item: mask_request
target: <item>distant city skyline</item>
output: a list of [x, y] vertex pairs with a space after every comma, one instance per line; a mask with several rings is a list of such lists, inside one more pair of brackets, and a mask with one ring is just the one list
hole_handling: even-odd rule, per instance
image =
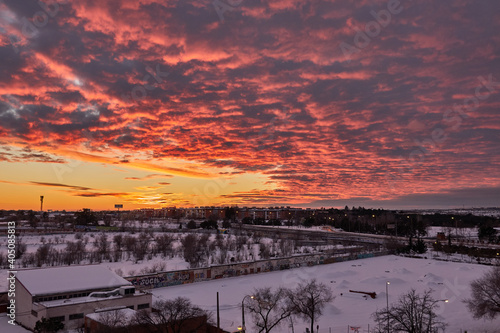
[[39, 209], [42, 194], [44, 210], [111, 209], [119, 202], [127, 209], [218, 205], [320, 207], [363, 206], [367, 208], [414, 209], [500, 207], [500, 2], [459, 0], [449, 3], [422, 0], [322, 1], [285, 0], [262, 2], [221, 0], [222, 8], [209, 1], [69, 1], [3, 0], [0, 6], [0, 209]]

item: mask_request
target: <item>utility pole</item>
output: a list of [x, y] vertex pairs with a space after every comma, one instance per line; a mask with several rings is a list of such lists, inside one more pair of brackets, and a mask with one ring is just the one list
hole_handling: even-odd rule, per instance
[[218, 328], [217, 333], [219, 333], [220, 329], [220, 321], [219, 304], [219, 292], [217, 292], [217, 330]]
[[44, 196], [40, 196], [40, 211], [43, 212], [43, 204]]
[[386, 283], [386, 294], [387, 310], [387, 333], [390, 333], [389, 328], [390, 324], [389, 323], [389, 301], [388, 290], [388, 286], [390, 283], [388, 280]]

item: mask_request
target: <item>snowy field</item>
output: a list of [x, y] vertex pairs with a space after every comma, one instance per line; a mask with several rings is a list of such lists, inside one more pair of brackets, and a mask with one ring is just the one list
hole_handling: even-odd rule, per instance
[[[339, 333], [347, 332], [348, 325], [361, 327], [359, 332], [368, 333], [368, 324], [372, 329], [374, 324], [371, 314], [377, 310], [386, 306], [386, 281], [390, 281], [389, 290], [389, 302], [395, 302], [400, 295], [415, 287], [418, 293], [430, 288], [434, 289], [434, 299], [448, 299], [450, 303], [441, 303], [437, 311], [443, 321], [449, 324], [445, 332], [491, 333], [500, 332], [500, 318], [493, 321], [473, 320], [462, 300], [469, 297], [469, 283], [480, 276], [492, 267], [480, 265], [437, 261], [433, 260], [405, 258], [396, 256], [381, 257], [282, 271], [265, 273], [163, 288], [153, 289], [154, 299], [184, 296], [189, 298], [196, 304], [212, 312], [215, 321], [216, 299], [216, 291], [220, 293], [221, 324], [224, 329], [235, 331], [241, 323], [241, 302], [244, 296], [252, 294], [254, 288], [270, 286], [274, 288], [279, 286], [294, 288], [300, 281], [315, 278], [329, 286], [336, 297], [333, 302], [325, 308], [323, 316], [319, 319], [320, 333]], [[14, 327], [7, 324], [7, 319], [4, 314], [0, 319], [0, 332], [13, 333], [28, 332], [18, 326]], [[293, 332], [301, 333], [305, 332], [306, 323], [296, 318], [293, 323]], [[377, 299], [365, 298], [360, 294], [350, 293], [349, 289], [377, 293]], [[290, 321], [272, 332], [283, 333], [292, 332]], [[250, 313], [246, 313], [247, 332], [255, 332]]]
[[7, 317], [5, 313], [1, 313], [3, 314], [0, 314], [0, 332], [3, 333], [24, 333], [29, 332], [27, 333], [31, 332], [27, 330], [20, 326], [16, 325], [15, 326], [8, 323], [8, 319], [9, 321], [11, 319]]
[[[303, 279], [307, 280], [315, 278], [331, 287], [336, 299], [325, 308], [323, 316], [319, 319], [320, 333], [337, 333], [347, 332], [348, 325], [361, 327], [360, 332], [368, 333], [368, 325], [373, 329], [374, 322], [370, 315], [377, 310], [386, 306], [386, 281], [390, 281], [389, 290], [389, 302], [395, 302], [399, 296], [413, 288], [420, 292], [432, 287], [435, 299], [448, 299], [449, 303], [440, 302], [437, 312], [448, 325], [445, 332], [491, 333], [500, 331], [500, 318], [494, 321], [474, 320], [462, 300], [469, 297], [469, 283], [483, 274], [491, 267], [481, 265], [446, 262], [422, 259], [405, 258], [394, 256], [381, 257], [275, 272], [239, 277], [157, 289], [153, 290], [154, 299], [163, 298], [188, 297], [196, 304], [207, 310], [212, 311], [215, 320], [216, 300], [216, 292], [220, 292], [221, 325], [227, 330], [236, 330], [241, 323], [241, 301], [245, 295], [251, 295], [253, 288], [282, 286], [293, 289]], [[360, 294], [350, 293], [349, 289], [377, 293], [377, 299], [365, 298]], [[305, 332], [306, 323], [294, 319], [294, 332], [301, 333]], [[245, 319], [249, 332], [254, 332], [251, 315], [247, 312]], [[289, 322], [272, 332], [293, 332]]]
[[446, 236], [447, 236], [450, 232], [452, 236], [457, 236], [467, 240], [478, 240], [478, 228], [455, 228], [449, 227], [429, 226], [431, 227], [427, 227], [427, 236], [430, 237], [436, 237], [439, 231], [440, 232], [444, 232]]

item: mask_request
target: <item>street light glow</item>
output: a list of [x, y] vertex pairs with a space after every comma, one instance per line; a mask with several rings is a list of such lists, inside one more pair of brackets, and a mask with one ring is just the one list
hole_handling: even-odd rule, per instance
[[245, 295], [243, 298], [241, 306], [242, 308], [242, 325], [238, 327], [238, 330], [244, 332], [246, 332], [245, 321], [244, 304], [245, 299], [248, 297], [252, 298], [250, 299], [255, 299], [255, 296], [253, 295]]

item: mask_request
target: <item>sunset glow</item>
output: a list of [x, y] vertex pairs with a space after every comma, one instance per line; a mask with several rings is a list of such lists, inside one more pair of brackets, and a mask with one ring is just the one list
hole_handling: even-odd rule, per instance
[[45, 209], [112, 209], [115, 203], [122, 203], [126, 209], [153, 207], [219, 205], [329, 207], [357, 206], [392, 208], [410, 208], [500, 206], [500, 4], [497, 0], [448, 2], [420, 0], [320, 1], [223, 1], [227, 6], [218, 9], [211, 1], [135, 0], [30, 1], [0, 0], [0, 209], [38, 209], [40, 195], [45, 195]]

